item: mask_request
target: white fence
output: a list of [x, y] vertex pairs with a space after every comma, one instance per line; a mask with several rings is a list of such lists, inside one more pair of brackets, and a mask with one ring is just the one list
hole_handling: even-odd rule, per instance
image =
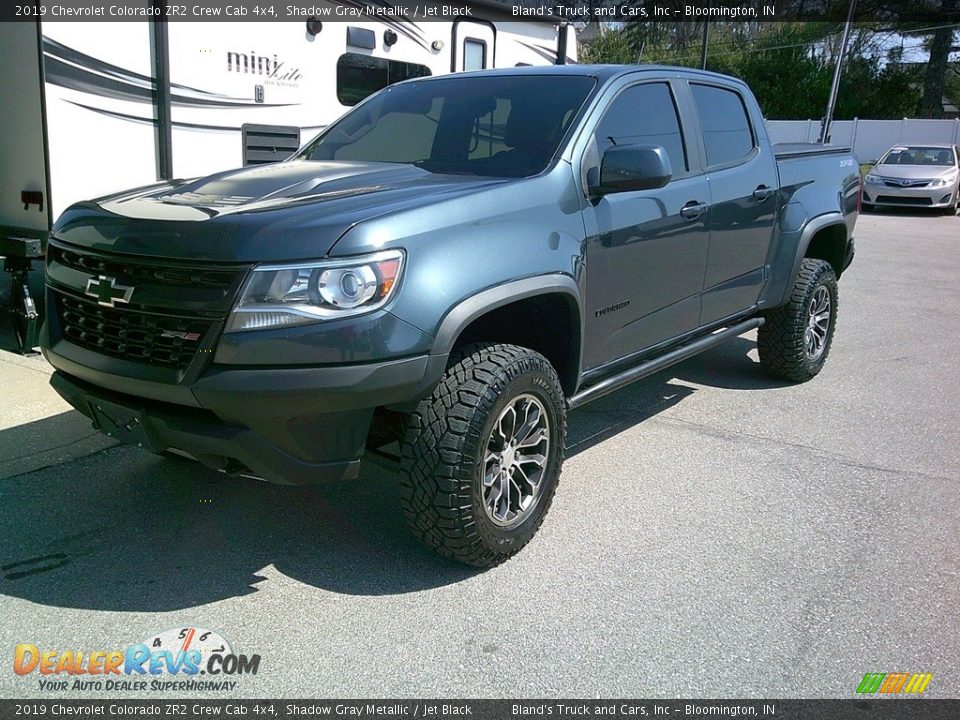
[[[861, 163], [875, 162], [889, 148], [898, 144], [951, 144], [960, 145], [960, 119], [944, 120], [925, 119], [875, 120], [855, 119], [851, 121], [836, 121], [831, 124], [830, 139], [831, 144], [853, 147], [854, 154]], [[818, 142], [821, 124], [820, 120], [767, 121], [768, 132], [773, 142]]]

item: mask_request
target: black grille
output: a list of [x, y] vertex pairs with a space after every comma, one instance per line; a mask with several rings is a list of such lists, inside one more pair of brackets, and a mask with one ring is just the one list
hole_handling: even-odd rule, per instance
[[178, 369], [185, 369], [194, 357], [211, 325], [210, 321], [150, 314], [127, 309], [114, 309], [101, 306], [96, 303], [58, 294], [56, 301], [62, 335], [74, 344], [96, 352], [132, 361]]
[[131, 283], [142, 282], [156, 283], [172, 287], [199, 287], [229, 289], [237, 278], [238, 272], [227, 270], [211, 270], [196, 268], [181, 268], [117, 261], [79, 253], [51, 244], [48, 249], [50, 259], [70, 268], [93, 275], [104, 275], [123, 279]]
[[932, 199], [928, 197], [915, 197], [893, 196], [879, 195], [876, 202], [885, 203], [910, 205], [925, 206], [933, 205]]

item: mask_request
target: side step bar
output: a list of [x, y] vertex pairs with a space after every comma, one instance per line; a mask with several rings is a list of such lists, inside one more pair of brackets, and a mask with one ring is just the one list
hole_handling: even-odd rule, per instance
[[628, 369], [616, 375], [607, 378], [582, 390], [567, 400], [568, 409], [573, 409], [621, 388], [633, 382], [653, 374], [672, 365], [685, 360], [706, 350], [760, 326], [764, 323], [764, 319], [757, 317], [723, 329], [679, 347], [665, 354]]

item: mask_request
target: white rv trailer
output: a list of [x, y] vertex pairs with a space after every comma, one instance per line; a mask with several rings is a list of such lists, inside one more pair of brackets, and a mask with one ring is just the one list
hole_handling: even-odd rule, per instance
[[[568, 63], [576, 60], [575, 30], [557, 17], [518, 22], [501, 0], [471, 0], [472, 18], [422, 22], [365, 15], [365, 8], [382, 6], [382, 0], [315, 0], [315, 16], [291, 22], [57, 22], [48, 20], [0, 22], [0, 213], [0, 257], [11, 277], [8, 306], [22, 352], [29, 352], [36, 342], [39, 316], [29, 289], [39, 292], [39, 273], [27, 273], [45, 249], [45, 238], [60, 211], [77, 201], [167, 179], [196, 177], [231, 168], [283, 159], [357, 102], [386, 85], [409, 78], [484, 68]], [[145, 7], [166, 7], [166, 0], [141, 0]], [[0, 276], [0, 306], [8, 282]]]
[[387, 84], [408, 78], [482, 68], [571, 63], [576, 59], [575, 31], [561, 21], [514, 21], [496, 0], [472, 1], [474, 19], [421, 22], [378, 18], [373, 22], [342, 20], [336, 7], [362, 7], [377, 0], [318, 0], [310, 5], [330, 8], [329, 21], [315, 19], [292, 22], [0, 22], [0, 137], [0, 233], [46, 233], [58, 214], [73, 202], [170, 178], [189, 178], [239, 166], [282, 159], [364, 97]]

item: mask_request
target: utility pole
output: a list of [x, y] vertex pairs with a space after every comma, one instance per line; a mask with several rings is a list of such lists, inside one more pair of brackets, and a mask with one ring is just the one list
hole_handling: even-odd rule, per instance
[[[705, 18], [701, 50], [700, 65], [701, 69], [706, 70], [708, 41], [709, 21]], [[709, 11], [710, 1], [708, 0], [707, 7]]]
[[819, 142], [823, 144], [828, 143], [830, 127], [832, 121], [838, 93], [841, 75], [847, 47], [851, 26], [853, 19], [857, 0], [850, 0], [847, 18], [842, 36], [841, 45], [835, 67], [831, 89], [825, 116], [822, 121]]

